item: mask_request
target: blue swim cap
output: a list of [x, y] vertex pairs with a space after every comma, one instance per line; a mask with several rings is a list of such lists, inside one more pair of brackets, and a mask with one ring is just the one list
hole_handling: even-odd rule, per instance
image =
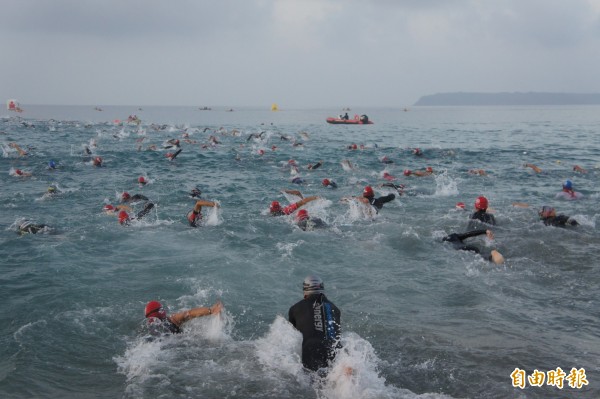
[[55, 169], [56, 168], [56, 164], [55, 161], [51, 160], [50, 160], [48, 164], [49, 168]]
[[572, 189], [572, 182], [570, 180], [566, 180], [563, 185], [563, 188], [568, 189]]

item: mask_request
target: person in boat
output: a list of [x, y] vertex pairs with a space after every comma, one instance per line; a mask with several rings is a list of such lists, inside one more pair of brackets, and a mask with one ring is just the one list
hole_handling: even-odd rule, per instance
[[543, 206], [538, 214], [540, 218], [546, 226], [564, 227], [571, 226], [576, 226], [580, 224], [574, 219], [566, 215], [562, 214], [557, 215], [554, 207], [548, 206]]
[[474, 205], [476, 211], [470, 215], [469, 229], [475, 228], [478, 222], [479, 222], [494, 226], [496, 225], [496, 221], [493, 215], [487, 212], [489, 204], [487, 198], [483, 196], [480, 196], [476, 198]]
[[[270, 214], [272, 216], [276, 216], [289, 215], [293, 213], [300, 208], [308, 203], [313, 201], [319, 198], [318, 196], [309, 196], [291, 204], [282, 208], [278, 201], [272, 201], [269, 208]], [[292, 190], [286, 192], [293, 194]]]
[[223, 306], [220, 300], [209, 307], [198, 307], [168, 315], [162, 304], [157, 301], [149, 301], [146, 306], [144, 312], [147, 323], [151, 335], [156, 336], [168, 334], [178, 334], [183, 332], [182, 327], [183, 323], [196, 318], [201, 317], [219, 314], [222, 310]]
[[556, 194], [555, 198], [559, 199], [568, 200], [577, 200], [583, 198], [584, 195], [582, 193], [574, 191], [572, 181], [570, 180], [566, 180], [563, 184], [563, 186], [562, 191]]
[[325, 296], [323, 281], [318, 276], [312, 275], [306, 277], [303, 282], [303, 299], [289, 308], [288, 315], [288, 320], [302, 335], [302, 353], [301, 357], [303, 366], [307, 369], [315, 372], [328, 367], [335, 358], [337, 352], [341, 347], [341, 311]]
[[348, 119], [349, 121], [349, 116], [347, 112], [340, 118], [347, 121]]
[[309, 231], [313, 230], [317, 228], [324, 228], [328, 226], [322, 219], [314, 217], [310, 217], [306, 209], [300, 209], [297, 213], [295, 217], [295, 221], [297, 226], [304, 231]]
[[483, 256], [487, 260], [496, 264], [500, 264], [504, 263], [504, 257], [496, 250], [491, 250], [489, 254], [482, 254], [478, 247], [471, 245], [467, 245], [463, 242], [465, 239], [481, 235], [487, 235], [488, 239], [493, 240], [494, 236], [491, 230], [481, 229], [479, 230], [472, 230], [461, 234], [457, 233], [453, 233], [443, 238], [442, 241], [451, 243], [456, 250], [470, 251]]
[[203, 206], [208, 207], [219, 207], [219, 204], [215, 202], [200, 199], [196, 203], [193, 209], [188, 213], [187, 218], [188, 222], [191, 227], [199, 227], [199, 223], [202, 219], [202, 215], [201, 210]]

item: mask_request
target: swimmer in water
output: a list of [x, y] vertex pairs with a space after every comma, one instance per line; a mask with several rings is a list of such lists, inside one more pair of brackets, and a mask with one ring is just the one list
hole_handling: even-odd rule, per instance
[[98, 167], [102, 167], [103, 165], [103, 159], [100, 157], [98, 156], [94, 158], [92, 162], [93, 166]]
[[160, 302], [156, 301], [149, 301], [145, 308], [145, 316], [151, 334], [155, 336], [166, 334], [177, 334], [182, 333], [182, 324], [195, 318], [219, 314], [222, 310], [223, 306], [220, 301], [209, 307], [199, 307], [168, 315]]
[[124, 203], [130, 203], [142, 201], [146, 201], [150, 200], [145, 196], [140, 194], [131, 195], [127, 192], [123, 192], [121, 196], [121, 202]]
[[573, 185], [571, 181], [572, 180], [566, 180], [563, 185], [562, 191], [556, 194], [555, 198], [559, 199], [570, 200], [577, 200], [582, 198], [585, 196], [581, 193], [573, 190]]
[[182, 151], [182, 149], [180, 148], [174, 153], [170, 153], [165, 154], [165, 157], [169, 158], [170, 161], [173, 161]]
[[310, 164], [306, 167], [310, 170], [314, 170], [322, 166], [323, 161], [320, 161], [315, 164]]
[[322, 185], [325, 187], [332, 188], [330, 189], [335, 189], [338, 187], [336, 182], [330, 179], [326, 178], [324, 180], [323, 178]]
[[555, 208], [548, 206], [543, 206], [539, 213], [538, 213], [540, 218], [546, 226], [564, 227], [571, 226], [576, 226], [580, 224], [577, 221], [568, 216], [561, 214], [557, 215]]
[[420, 170], [412, 171], [408, 169], [405, 169], [403, 173], [406, 177], [413, 175], [419, 177], [423, 177], [432, 175], [434, 172], [432, 168], [433, 167], [428, 167], [423, 171]]
[[[120, 210], [118, 214], [118, 218], [119, 224], [123, 225], [128, 226], [132, 220], [128, 213], [124, 210]], [[149, 213], [154, 207], [154, 203], [147, 203], [144, 208], [136, 215], [135, 220], [139, 220]]]
[[297, 226], [304, 231], [309, 231], [313, 230], [317, 228], [324, 228], [328, 226], [322, 219], [314, 217], [310, 217], [306, 209], [300, 209], [297, 213], [295, 217], [295, 221]]
[[287, 206], [282, 208], [278, 201], [273, 201], [270, 206], [269, 210], [271, 216], [275, 216], [290, 215], [298, 209], [306, 204], [319, 198], [318, 196], [309, 196]]
[[480, 254], [487, 260], [496, 264], [500, 264], [504, 263], [504, 257], [496, 250], [492, 250], [489, 255], [482, 255], [478, 247], [472, 245], [468, 245], [464, 244], [463, 240], [473, 237], [481, 235], [487, 235], [488, 239], [493, 240], [494, 237], [492, 232], [489, 230], [482, 230], [474, 230], [464, 233], [460, 234], [456, 233], [451, 234], [443, 238], [443, 242], [449, 242], [453, 245], [454, 249], [459, 250], [470, 251], [475, 253]]
[[28, 152], [22, 149], [17, 143], [12, 142], [8, 144], [10, 145], [9, 146], [14, 149], [18, 152], [19, 156], [23, 157], [28, 155]]
[[529, 163], [527, 163], [523, 166], [531, 168], [535, 173], [541, 173], [542, 171], [542, 169], [533, 164]]
[[480, 222], [485, 223], [489, 225], [496, 225], [496, 221], [493, 215], [487, 212], [488, 206], [488, 202], [487, 198], [483, 196], [479, 196], [475, 201], [475, 207], [476, 211], [470, 216], [471, 222], [470, 220], [468, 229], [473, 229], [477, 225], [472, 221], [476, 220]]
[[378, 213], [382, 208], [385, 203], [392, 201], [396, 198], [394, 194], [389, 194], [383, 197], [375, 198], [374, 192], [371, 186], [365, 186], [363, 192], [362, 197], [355, 197], [356, 199], [365, 204], [371, 205], [376, 211]]
[[203, 206], [210, 207], [219, 207], [218, 203], [211, 201], [202, 200], [198, 200], [195, 205], [193, 210], [190, 211], [187, 216], [187, 219], [191, 227], [198, 227], [198, 223], [202, 220], [202, 216], [201, 209]]
[[32, 175], [32, 173], [24, 171], [20, 169], [15, 169], [14, 172], [13, 176], [20, 177], [31, 177]]
[[21, 223], [20, 223], [17, 230], [17, 233], [21, 235], [30, 234], [36, 234], [40, 232], [44, 232], [48, 230], [49, 228], [50, 227], [44, 224], [34, 224], [33, 222], [29, 221], [25, 221]]

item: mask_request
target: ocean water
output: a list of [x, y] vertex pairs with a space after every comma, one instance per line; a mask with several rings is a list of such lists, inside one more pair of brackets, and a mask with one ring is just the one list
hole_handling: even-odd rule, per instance
[[[23, 106], [26, 112], [16, 115], [0, 110], [0, 299], [4, 307], [4, 321], [0, 327], [0, 398], [506, 398], [597, 398], [600, 392], [599, 271], [600, 235], [597, 228], [600, 166], [600, 107], [478, 107], [351, 110], [367, 114], [376, 124], [365, 126], [327, 125], [324, 118], [341, 113], [335, 109], [270, 110], [247, 108], [202, 110], [192, 107], [89, 107]], [[311, 273], [323, 277], [328, 297], [342, 310], [343, 348], [327, 378], [316, 380], [303, 371], [300, 360], [301, 337], [286, 320], [288, 308], [302, 297], [302, 279]], [[469, 212], [456, 209], [456, 202], [465, 202], [469, 211], [477, 195], [486, 195], [497, 221], [494, 241], [475, 238], [469, 241], [487, 250], [498, 248], [507, 262], [495, 266], [476, 254], [454, 250], [440, 240], [447, 234], [466, 231]], [[145, 340], [144, 307], [148, 300], [160, 300], [172, 312], [213, 303], [220, 298], [225, 306], [222, 316], [195, 319], [183, 325], [186, 333], [151, 342]], [[284, 188], [322, 197], [306, 206], [310, 214], [327, 221], [327, 229], [300, 231], [289, 217], [269, 217], [270, 201], [296, 201]], [[157, 206], [144, 218], [125, 228], [101, 210], [105, 203], [116, 204], [122, 192], [145, 194]], [[381, 185], [386, 171], [407, 188], [375, 216], [343, 198], [361, 194], [365, 185], [372, 185], [379, 196], [395, 191]], [[574, 367], [581, 380], [572, 388], [566, 378], [562, 389], [548, 383], [514, 387], [513, 370], [552, 372], [560, 367], [568, 376]], [[195, 202], [187, 193], [198, 185], [205, 199], [218, 201], [221, 207], [205, 210], [204, 226], [193, 230], [184, 218]], [[544, 226], [536, 215], [541, 205], [552, 205], [581, 224], [567, 229]], [[567, 178], [585, 198], [577, 201], [561, 201], [553, 198]], [[16, 235], [16, 226], [25, 219], [52, 226], [43, 234]], [[179, 137], [184, 151], [171, 163], [165, 156], [164, 141]], [[404, 177], [403, 169], [416, 170], [433, 167], [433, 177]], [[136, 113], [142, 124], [114, 123]], [[324, 177], [337, 181], [335, 191], [320, 185]], [[102, 156], [104, 168], [92, 167], [91, 156]], [[9, 143], [16, 143], [30, 154], [22, 158]], [[60, 190], [56, 196], [43, 195], [51, 184]], [[16, 168], [33, 174], [28, 178], [13, 175]], [[136, 184], [139, 175], [150, 180], [144, 188]], [[485, 169], [485, 176], [469, 174], [471, 168]], [[538, 174], [523, 164], [532, 163], [544, 170]], [[343, 374], [346, 365], [355, 368], [352, 377]], [[60, 165], [55, 171], [46, 167], [51, 159]], [[291, 158], [299, 165], [297, 173], [288, 166]], [[319, 161], [324, 165], [313, 171], [306, 167]], [[573, 172], [574, 164], [587, 169], [587, 173]], [[411, 153], [416, 146], [424, 151], [420, 158]], [[293, 177], [302, 177], [304, 184], [292, 184]], [[516, 202], [528, 203], [528, 208], [512, 206]], [[385, 155], [394, 163], [380, 162]]]

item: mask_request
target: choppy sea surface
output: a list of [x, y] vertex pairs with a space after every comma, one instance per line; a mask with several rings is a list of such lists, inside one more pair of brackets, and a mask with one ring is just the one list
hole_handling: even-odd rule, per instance
[[[366, 126], [327, 125], [324, 118], [340, 114], [338, 109], [267, 110], [248, 108], [200, 110], [194, 107], [104, 107], [26, 106], [20, 115], [0, 110], [0, 297], [4, 316], [0, 328], [0, 398], [592, 398], [600, 396], [600, 276], [598, 218], [600, 162], [600, 107], [485, 107], [386, 109], [354, 109], [349, 113], [367, 114], [376, 123]], [[323, 277], [328, 297], [342, 310], [343, 348], [327, 377], [318, 381], [303, 371], [300, 360], [300, 336], [286, 320], [289, 307], [302, 298], [301, 280], [311, 273]], [[196, 319], [184, 324], [184, 334], [153, 341], [145, 340], [144, 307], [148, 300], [160, 300], [172, 312], [213, 303], [220, 298], [225, 306], [222, 316]], [[493, 241], [473, 237], [469, 242], [486, 250], [497, 248], [507, 261], [495, 266], [476, 254], [456, 250], [441, 241], [446, 234], [465, 231], [475, 197], [486, 195], [498, 223]], [[294, 225], [292, 217], [269, 217], [267, 208], [273, 199], [285, 204], [297, 200], [286, 188], [322, 198], [305, 206], [309, 213], [326, 221], [328, 228], [304, 232]], [[104, 204], [117, 204], [123, 191], [147, 196], [156, 206], [149, 215], [125, 228], [101, 210]], [[361, 194], [365, 185], [372, 185], [378, 196], [398, 191], [383, 185], [385, 171], [406, 189], [376, 215], [343, 198]], [[195, 201], [188, 193], [197, 186], [205, 199], [219, 202], [220, 208], [204, 209], [204, 226], [194, 229], [185, 220]], [[547, 227], [538, 220], [537, 211], [546, 204], [579, 221], [575, 228]], [[19, 235], [15, 227], [25, 219], [52, 226], [44, 233]], [[554, 198], [567, 178], [584, 197], [576, 201], [562, 201]], [[165, 141], [179, 138], [183, 152], [171, 162], [166, 156]], [[429, 166], [436, 174], [427, 177], [403, 176], [404, 169], [421, 170]], [[539, 376], [543, 371], [544, 381], [529, 379], [521, 388], [511, 375]], [[562, 389], [551, 378], [560, 368], [565, 372]], [[337, 190], [323, 187], [324, 177], [336, 181]], [[101, 169], [91, 165], [97, 155], [104, 159]], [[354, 375], [344, 375], [344, 366], [353, 366]], [[125, 123], [135, 113], [142, 123]], [[141, 188], [137, 181], [142, 175], [150, 182]], [[12, 142], [29, 153], [20, 157]], [[15, 176], [16, 169], [31, 173], [29, 177]], [[51, 159], [59, 165], [55, 171], [46, 167]], [[484, 169], [485, 175], [470, 174], [469, 169]], [[57, 187], [58, 194], [46, 195], [49, 186]], [[456, 209], [456, 202], [465, 202], [467, 211]], [[583, 167], [587, 173], [573, 171], [574, 164]], [[537, 164], [540, 174], [524, 164]], [[320, 169], [307, 169], [322, 160]], [[133, 204], [134, 212], [144, 204]]]

